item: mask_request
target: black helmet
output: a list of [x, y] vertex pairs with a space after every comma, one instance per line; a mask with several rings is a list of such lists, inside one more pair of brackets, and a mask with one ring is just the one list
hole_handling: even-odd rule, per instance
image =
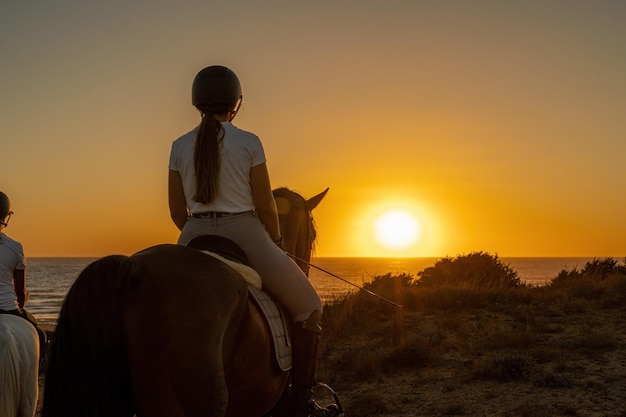
[[193, 82], [192, 91], [192, 104], [201, 111], [209, 111], [217, 114], [222, 113], [226, 113], [232, 110], [242, 96], [242, 89], [238, 78], [233, 71], [223, 66], [210, 66], [201, 70], [196, 76]]
[[11, 213], [11, 205], [10, 201], [8, 197], [5, 193], [1, 192], [0, 193], [0, 222], [3, 222], [6, 217]]

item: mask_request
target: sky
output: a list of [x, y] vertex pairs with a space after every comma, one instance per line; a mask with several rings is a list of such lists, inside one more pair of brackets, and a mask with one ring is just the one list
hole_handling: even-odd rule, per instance
[[[238, 73], [245, 99], [234, 125], [257, 134], [263, 140], [273, 187], [286, 186], [308, 197], [331, 188], [314, 212], [318, 233], [316, 256], [438, 257], [482, 251], [505, 256], [626, 256], [626, 122], [626, 2], [619, 0], [439, 1], [297, 1], [115, 0], [103, 2], [76, 0], [0, 0], [0, 190], [10, 196], [15, 213], [5, 233], [23, 243], [27, 257], [128, 255], [154, 244], [175, 243], [179, 233], [169, 218], [167, 203], [168, 158], [172, 141], [196, 126], [200, 117], [189, 101], [194, 74], [207, 65], [224, 65]], [[391, 247], [376, 239], [377, 218], [390, 210], [403, 210], [419, 225], [408, 247]]]

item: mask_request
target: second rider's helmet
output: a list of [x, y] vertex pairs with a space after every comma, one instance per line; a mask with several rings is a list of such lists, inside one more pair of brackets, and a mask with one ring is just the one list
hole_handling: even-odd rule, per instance
[[223, 66], [210, 66], [201, 70], [196, 76], [193, 82], [192, 89], [192, 104], [201, 111], [206, 112], [208, 111], [216, 114], [227, 113], [233, 110], [242, 96], [242, 89], [238, 78], [233, 71]]
[[3, 226], [7, 226], [8, 220], [4, 221], [10, 214], [12, 214], [10, 201], [8, 197], [5, 193], [1, 192], [0, 193], [0, 222]]

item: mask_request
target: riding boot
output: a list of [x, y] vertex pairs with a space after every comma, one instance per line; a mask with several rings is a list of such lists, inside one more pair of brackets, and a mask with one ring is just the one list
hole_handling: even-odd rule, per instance
[[321, 311], [314, 311], [308, 320], [295, 323], [293, 338], [292, 401], [293, 417], [334, 417], [338, 415], [339, 411], [337, 406], [333, 404], [325, 408], [322, 408], [312, 400], [312, 389], [315, 383], [314, 378], [315, 368], [319, 338], [321, 331]]
[[47, 334], [43, 330], [37, 329], [38, 336], [39, 336], [40, 347], [39, 370], [40, 375], [45, 372], [47, 368], [48, 362], [48, 353], [50, 345], [50, 341], [47, 337]]

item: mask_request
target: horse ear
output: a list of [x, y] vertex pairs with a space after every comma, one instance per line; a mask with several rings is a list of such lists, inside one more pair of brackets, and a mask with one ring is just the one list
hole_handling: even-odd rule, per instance
[[325, 196], [329, 189], [328, 187], [327, 189], [317, 195], [306, 200], [306, 206], [309, 211], [311, 211], [318, 206], [321, 201]]

